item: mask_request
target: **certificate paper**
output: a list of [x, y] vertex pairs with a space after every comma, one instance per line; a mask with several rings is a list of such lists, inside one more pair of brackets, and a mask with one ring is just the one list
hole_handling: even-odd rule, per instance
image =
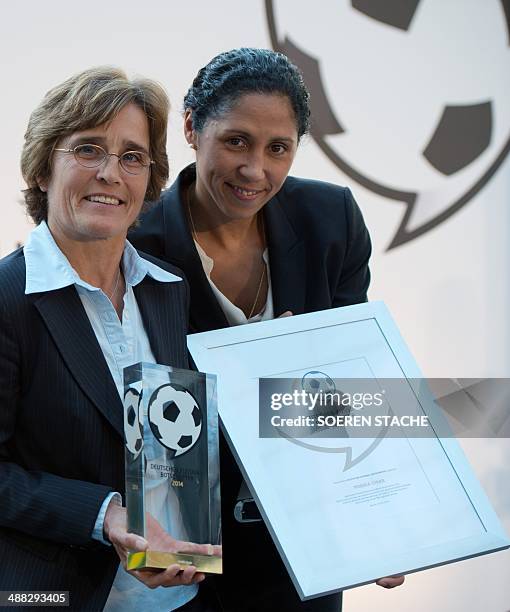
[[328, 379], [372, 379], [375, 385], [386, 379], [420, 379], [420, 372], [383, 303], [369, 303], [188, 336], [188, 347], [199, 369], [218, 374], [218, 404], [224, 432], [302, 600], [367, 583], [384, 576], [411, 572], [507, 548], [509, 544], [496, 516], [455, 439], [435, 436], [441, 417], [433, 406], [415, 405], [430, 418], [429, 437], [387, 436], [334, 438], [285, 436], [261, 437], [259, 433], [259, 379], [305, 379], [306, 373], [315, 372]]

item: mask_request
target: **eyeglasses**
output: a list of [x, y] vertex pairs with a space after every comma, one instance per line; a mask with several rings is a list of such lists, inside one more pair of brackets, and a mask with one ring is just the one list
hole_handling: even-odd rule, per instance
[[127, 151], [120, 155], [113, 153], [107, 153], [101, 146], [93, 144], [81, 144], [71, 149], [65, 149], [57, 148], [55, 151], [67, 153], [73, 153], [75, 160], [81, 165], [88, 168], [92, 168], [100, 166], [109, 156], [113, 156], [117, 157], [121, 166], [127, 173], [135, 175], [142, 173], [144, 169], [155, 163], [146, 152], [138, 151]]

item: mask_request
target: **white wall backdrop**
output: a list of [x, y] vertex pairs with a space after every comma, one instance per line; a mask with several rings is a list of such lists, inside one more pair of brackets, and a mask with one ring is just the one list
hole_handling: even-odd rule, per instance
[[[410, 230], [436, 217], [483, 176], [510, 136], [510, 45], [500, 0], [420, 0], [408, 28], [395, 27], [355, 10], [347, 0], [248, 2], [222, 0], [181, 3], [164, 0], [89, 0], [85, 3], [22, 0], [4, 6], [0, 23], [0, 55], [2, 59], [0, 175], [3, 217], [0, 226], [0, 255], [5, 255], [26, 239], [31, 226], [20, 203], [23, 184], [19, 170], [19, 157], [28, 116], [47, 90], [70, 75], [91, 65], [112, 64], [159, 80], [168, 90], [173, 106], [168, 144], [173, 178], [193, 157], [182, 136], [180, 109], [182, 98], [198, 69], [220, 51], [239, 46], [271, 47], [266, 10], [272, 4], [279, 38], [287, 38], [304, 53], [318, 60], [328, 101], [345, 133], [325, 135], [325, 143], [373, 182], [418, 194], [418, 206]], [[304, 140], [294, 165], [293, 174], [350, 185], [362, 209], [373, 239], [371, 298], [386, 301], [426, 376], [469, 377], [510, 376], [510, 275], [508, 271], [510, 223], [510, 159], [505, 159], [485, 186], [454, 214], [420, 236], [388, 251], [405, 211], [405, 204], [378, 194], [354, 180], [327, 157], [313, 136]], [[507, 612], [510, 608], [510, 552], [505, 552], [411, 575], [403, 588], [387, 591], [371, 585], [345, 593], [345, 611], [389, 610], [396, 612]], [[447, 106], [491, 106], [489, 139], [484, 149], [472, 162], [450, 174], [436, 170], [422, 155]], [[510, 533], [510, 444], [508, 440], [463, 440], [464, 448], [503, 523]], [[477, 121], [463, 130], [479, 128]]]

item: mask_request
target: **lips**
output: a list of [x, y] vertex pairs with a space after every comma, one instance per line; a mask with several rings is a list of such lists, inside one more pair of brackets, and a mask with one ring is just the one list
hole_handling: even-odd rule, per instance
[[96, 194], [90, 195], [85, 197], [86, 200], [103, 204], [114, 206], [118, 206], [124, 202], [122, 200], [114, 196], [103, 194]]
[[227, 183], [227, 184], [237, 197], [244, 200], [250, 200], [255, 198], [266, 190], [263, 189], [259, 190], [243, 188], [237, 185]]

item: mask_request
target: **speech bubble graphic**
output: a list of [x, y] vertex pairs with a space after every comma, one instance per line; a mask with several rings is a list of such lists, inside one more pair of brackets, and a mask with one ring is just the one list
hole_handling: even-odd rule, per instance
[[[327, 371], [311, 370], [303, 373], [299, 378], [272, 378], [264, 379], [259, 390], [262, 408], [271, 405], [265, 398], [275, 392], [281, 398], [283, 394], [305, 393], [308, 399], [315, 395], [313, 410], [308, 413], [316, 419], [318, 415], [345, 416], [355, 413], [357, 409], [351, 410], [351, 400], [360, 389], [365, 393], [371, 392], [372, 396], [381, 390], [377, 379], [333, 379]], [[314, 424], [302, 428], [284, 424], [271, 428], [279, 437], [300, 447], [315, 452], [345, 455], [343, 471], [347, 471], [360, 463], [374, 451], [388, 434], [389, 426], [385, 425], [370, 428], [370, 432], [365, 438], [351, 425], [334, 426], [328, 425], [320, 427]], [[384, 401], [381, 406], [365, 407], [363, 411], [365, 415], [385, 415], [391, 417], [395, 414], [388, 402]], [[306, 415], [311, 405], [307, 400], [304, 407], [302, 396], [298, 396], [296, 405], [291, 406], [285, 416]], [[338, 404], [338, 400], [345, 394], [348, 398], [348, 403]], [[337, 402], [327, 401], [328, 395], [330, 400], [337, 395]], [[302, 407], [301, 411], [295, 412], [298, 406]], [[326, 401], [318, 403], [319, 398]], [[277, 412], [284, 408], [282, 404]], [[306, 435], [305, 439], [299, 434]]]
[[508, 2], [415, 0], [405, 3], [395, 0], [343, 0], [321, 0], [319, 11], [312, 5], [291, 0], [266, 0], [266, 15], [273, 48], [284, 53], [301, 68], [311, 95], [312, 124], [311, 135], [324, 154], [343, 172], [364, 187], [381, 196], [405, 205], [403, 216], [387, 250], [404, 244], [429, 232], [462, 208], [490, 181], [510, 152], [510, 80], [505, 78], [510, 64], [510, 10]]
[[[369, 455], [370, 455], [381, 442], [385, 438], [388, 427], [381, 429], [379, 435], [375, 438], [371, 440], [366, 448], [358, 449], [354, 448], [352, 443], [347, 446], [338, 446], [338, 439], [334, 442], [330, 439], [322, 439], [322, 445], [315, 444], [309, 441], [295, 438], [280, 429], [279, 432], [282, 438], [290, 442], [308, 450], [324, 453], [345, 454], [345, 461], [343, 471], [345, 472], [352, 468], [361, 462]], [[354, 443], [358, 443], [357, 446], [360, 446], [361, 439], [357, 439]], [[331, 446], [327, 446], [323, 443], [327, 440]]]

